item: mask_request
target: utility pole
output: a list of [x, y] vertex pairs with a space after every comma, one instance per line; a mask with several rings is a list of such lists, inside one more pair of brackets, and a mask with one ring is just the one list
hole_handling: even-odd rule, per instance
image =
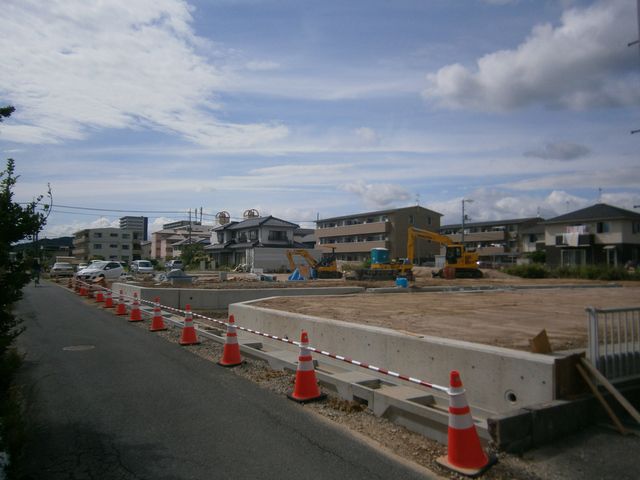
[[473, 203], [473, 199], [464, 199], [463, 197], [462, 202], [462, 220], [461, 239], [461, 243], [464, 243], [465, 227], [465, 222], [466, 218], [465, 211], [465, 203]]
[[[639, 36], [640, 34], [640, 0], [637, 0], [637, 10], [638, 20]], [[630, 47], [634, 45], [640, 45], [640, 39], [628, 43], [628, 47]], [[640, 129], [636, 129], [631, 131], [631, 134], [640, 133]]]

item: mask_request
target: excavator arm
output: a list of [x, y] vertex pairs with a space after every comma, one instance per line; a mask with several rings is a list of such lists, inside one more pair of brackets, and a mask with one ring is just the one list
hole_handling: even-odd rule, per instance
[[415, 239], [420, 238], [430, 240], [434, 241], [434, 242], [448, 246], [453, 244], [453, 241], [448, 237], [432, 231], [420, 229], [413, 227], [408, 227], [407, 253], [407, 257], [410, 262], [413, 262], [415, 250]]

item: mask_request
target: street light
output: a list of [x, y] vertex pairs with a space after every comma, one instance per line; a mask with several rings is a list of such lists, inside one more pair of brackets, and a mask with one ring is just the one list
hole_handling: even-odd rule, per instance
[[465, 203], [473, 203], [473, 199], [464, 199], [463, 197], [462, 202], [462, 224], [461, 239], [461, 243], [464, 243], [464, 239], [465, 221], [466, 217], [465, 212]]

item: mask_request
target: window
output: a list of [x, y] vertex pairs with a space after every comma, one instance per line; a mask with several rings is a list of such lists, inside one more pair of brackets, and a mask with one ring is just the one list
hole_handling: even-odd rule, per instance
[[636, 222], [632, 223], [632, 233], [635, 234], [640, 233], [640, 222]]
[[123, 239], [129, 239], [131, 238], [129, 233], [123, 233], [122, 236]]
[[563, 245], [566, 243], [564, 237], [564, 235], [556, 235], [555, 240], [555, 245]]
[[599, 233], [609, 233], [610, 231], [610, 223], [608, 222], [598, 222], [596, 226], [596, 232]]
[[414, 223], [414, 217], [413, 215], [409, 215], [408, 218], [408, 223], [411, 225], [415, 224]]
[[118, 236], [118, 233], [110, 233], [110, 237], [115, 238], [119, 237]]
[[427, 216], [427, 225], [430, 225], [428, 226], [432, 225], [432, 218], [431, 216]]
[[110, 243], [109, 248], [118, 248], [118, 244], [111, 244]]
[[94, 244], [93, 247], [95, 249], [102, 249], [102, 244]]
[[121, 246], [122, 250], [129, 250], [129, 245], [125, 244]]
[[258, 230], [250, 230], [249, 233], [249, 240], [257, 240], [258, 238]]
[[94, 232], [94, 235], [93, 233], [94, 238], [102, 238], [102, 233], [100, 232]]
[[270, 230], [268, 236], [268, 240], [271, 241], [286, 241], [287, 239], [287, 232], [285, 231], [280, 231]]

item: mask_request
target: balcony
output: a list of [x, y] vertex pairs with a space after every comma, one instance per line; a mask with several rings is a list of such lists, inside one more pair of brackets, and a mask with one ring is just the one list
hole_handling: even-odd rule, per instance
[[[487, 232], [465, 233], [464, 238], [465, 242], [501, 242], [507, 240], [507, 232], [503, 231], [490, 231], [492, 232]], [[462, 239], [461, 234], [452, 234], [447, 236], [455, 243], [460, 243]]]
[[335, 253], [347, 253], [364, 252], [368, 253], [371, 249], [376, 248], [389, 248], [388, 242], [384, 241], [368, 241], [364, 242], [354, 242], [332, 243], [322, 244], [321, 247], [328, 248], [335, 248]]
[[355, 235], [378, 234], [388, 233], [391, 228], [391, 222], [374, 222], [372, 223], [366, 223], [335, 227], [315, 229], [315, 234], [317, 239], [331, 237]]

